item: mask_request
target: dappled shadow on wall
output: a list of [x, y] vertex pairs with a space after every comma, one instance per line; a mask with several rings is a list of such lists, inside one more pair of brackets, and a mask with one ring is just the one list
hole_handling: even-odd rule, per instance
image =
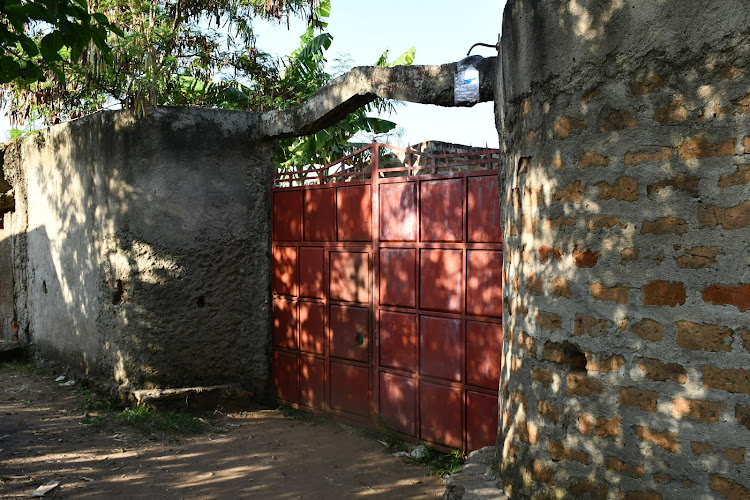
[[[513, 152], [500, 179], [504, 187], [506, 349], [501, 431], [498, 452], [505, 468], [522, 464], [538, 484], [556, 485], [555, 472], [565, 469], [574, 475], [564, 487], [580, 496], [655, 489], [665, 482], [686, 496], [748, 490], [745, 451], [739, 451], [736, 436], [747, 435], [747, 390], [742, 369], [750, 360], [743, 334], [747, 311], [746, 245], [736, 243], [747, 236], [747, 148], [743, 146], [750, 117], [746, 104], [749, 88], [730, 52], [705, 56], [687, 53], [668, 63], [647, 59], [640, 67], [608, 68], [622, 79], [594, 78], [573, 96], [543, 87], [512, 102], [503, 127]], [[604, 31], [592, 29], [592, 46], [603, 51]], [[688, 66], [697, 80], [684, 81], [679, 77]]]
[[27, 155], [29, 183], [29, 239], [31, 307], [36, 309], [31, 321], [33, 341], [46, 342], [51, 356], [56, 352], [79, 358], [75, 365], [88, 372], [133, 388], [209, 385], [263, 377], [268, 364], [266, 353], [248, 348], [253, 334], [265, 320], [262, 311], [247, 311], [247, 303], [262, 299], [256, 289], [263, 288], [264, 279], [254, 275], [257, 242], [251, 242], [248, 191], [244, 183], [247, 165], [231, 155], [208, 170], [199, 158], [217, 153], [188, 134], [175, 134], [158, 120], [133, 122], [119, 114], [105, 113], [40, 132]]

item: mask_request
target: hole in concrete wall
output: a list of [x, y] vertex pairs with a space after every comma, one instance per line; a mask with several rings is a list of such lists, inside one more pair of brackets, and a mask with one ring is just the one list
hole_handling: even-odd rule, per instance
[[206, 301], [204, 296], [199, 296], [196, 302], [197, 307], [202, 308], [206, 306]]
[[47, 286], [46, 281], [43, 280], [42, 283], [42, 290], [44, 294], [47, 294], [48, 290], [47, 291]]
[[122, 281], [118, 279], [116, 282], [116, 287], [112, 294], [112, 304], [117, 305], [122, 302], [123, 290], [123, 286]]
[[569, 364], [571, 373], [572, 372], [586, 373], [587, 358], [576, 345], [567, 342], [563, 342], [566, 360]]
[[572, 343], [565, 341], [561, 342], [546, 342], [544, 349], [544, 359], [558, 364], [566, 368], [572, 373], [586, 373], [587, 358], [579, 348], [579, 347]]

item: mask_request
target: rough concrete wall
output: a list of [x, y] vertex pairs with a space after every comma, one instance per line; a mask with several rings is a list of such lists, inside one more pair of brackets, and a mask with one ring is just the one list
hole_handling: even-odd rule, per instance
[[0, 231], [0, 338], [8, 340], [17, 340], [28, 344], [28, 328], [26, 275], [27, 267], [26, 231], [28, 226], [26, 186], [25, 174], [21, 166], [20, 144], [12, 143], [0, 146], [0, 153], [2, 160], [3, 179], [0, 183], [6, 191], [5, 196], [12, 198], [12, 203], [2, 211], [2, 227]]
[[95, 377], [115, 381], [122, 389], [203, 385], [238, 382], [261, 398], [269, 395], [269, 196], [272, 144], [257, 141], [257, 114], [196, 109], [160, 108], [141, 121], [116, 112], [105, 112], [36, 133], [24, 145], [21, 155], [28, 188], [28, 309], [30, 337], [38, 354], [60, 360]]
[[505, 273], [504, 297], [505, 351], [497, 459], [510, 496], [648, 499], [750, 498], [750, 371], [750, 137], [750, 12], [741, 0], [667, 0], [656, 2], [621, 0], [538, 1], [509, 0], [505, 14], [497, 94], [498, 127], [506, 157], [500, 181], [504, 201]]

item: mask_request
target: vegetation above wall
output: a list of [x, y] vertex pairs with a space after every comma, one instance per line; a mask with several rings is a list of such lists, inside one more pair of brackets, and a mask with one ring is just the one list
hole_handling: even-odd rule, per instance
[[85, 0], [9, 0], [0, 4], [0, 85], [14, 82], [22, 87], [37, 81], [46, 81], [48, 72], [64, 82], [63, 63], [78, 60], [88, 46], [94, 47], [100, 52], [101, 58], [109, 64], [113, 61], [110, 48], [106, 40], [109, 32], [122, 35], [121, 31], [110, 23], [106, 16], [100, 13], [91, 14]]
[[[330, 0], [210, 0], [153, 2], [145, 0], [83, 0], [16, 0], [0, 12], [0, 58], [0, 96], [13, 126], [31, 128], [77, 118], [104, 108], [123, 108], [143, 117], [148, 106], [169, 105], [264, 111], [297, 105], [335, 77], [326, 70], [326, 53], [334, 37], [324, 31], [331, 8]], [[367, 113], [375, 109], [382, 111], [393, 106], [383, 100], [346, 116], [340, 123], [310, 137], [280, 141], [275, 155], [280, 168], [291, 168], [292, 164], [320, 163], [341, 156], [347, 149], [346, 141], [360, 130], [379, 135], [394, 128], [394, 122], [368, 117]], [[278, 58], [256, 47], [252, 21], [260, 19], [288, 20], [290, 16], [308, 17], [308, 24], [297, 49], [286, 57]], [[389, 64], [386, 51], [375, 64], [382, 66], [412, 63], [415, 54], [413, 48]]]

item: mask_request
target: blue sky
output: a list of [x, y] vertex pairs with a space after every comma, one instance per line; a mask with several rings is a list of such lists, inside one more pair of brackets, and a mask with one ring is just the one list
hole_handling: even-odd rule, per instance
[[[461, 60], [473, 44], [479, 42], [495, 44], [498, 39], [505, 0], [465, 0], [461, 2], [442, 0], [380, 0], [376, 2], [367, 2], [360, 0], [332, 0], [332, 10], [327, 31], [334, 36], [330, 51], [330, 60], [337, 57], [348, 59], [352, 66], [373, 65], [385, 49], [389, 49], [389, 61], [414, 46], [416, 50], [415, 64], [442, 64]], [[493, 103], [483, 103], [470, 108], [444, 108], [432, 105], [406, 104], [398, 107], [395, 115], [383, 117], [396, 122], [403, 129], [401, 138], [392, 138], [391, 143], [405, 145], [430, 140], [435, 140], [480, 146], [497, 147], [498, 137], [494, 124]], [[299, 38], [305, 27], [304, 21], [292, 20], [290, 29], [275, 23], [256, 24], [259, 47], [269, 53], [281, 55], [288, 54], [298, 46]], [[472, 53], [487, 57], [496, 55], [495, 49], [478, 47]], [[0, 141], [7, 138], [7, 121], [3, 116], [0, 120]]]
[[[389, 49], [389, 61], [413, 46], [417, 49], [414, 64], [444, 64], [462, 59], [473, 44], [479, 42], [495, 44], [499, 37], [505, 0], [465, 0], [461, 2], [442, 0], [433, 1], [385, 0], [366, 2], [359, 0], [332, 0], [332, 9], [327, 30], [334, 37], [329, 53], [334, 57], [342, 55], [351, 59], [351, 66], [374, 64], [385, 49]], [[436, 140], [481, 146], [498, 147], [498, 136], [494, 124], [494, 109], [492, 103], [483, 103], [470, 108], [445, 108], [431, 105], [407, 104], [398, 107], [396, 116], [387, 117], [405, 130], [400, 142], [404, 145], [430, 140]], [[259, 34], [258, 46], [270, 53], [287, 54], [297, 47], [299, 34], [304, 30], [304, 22], [299, 22], [290, 29], [274, 24], [256, 27]], [[497, 55], [494, 49], [478, 47], [471, 52], [487, 57]]]

